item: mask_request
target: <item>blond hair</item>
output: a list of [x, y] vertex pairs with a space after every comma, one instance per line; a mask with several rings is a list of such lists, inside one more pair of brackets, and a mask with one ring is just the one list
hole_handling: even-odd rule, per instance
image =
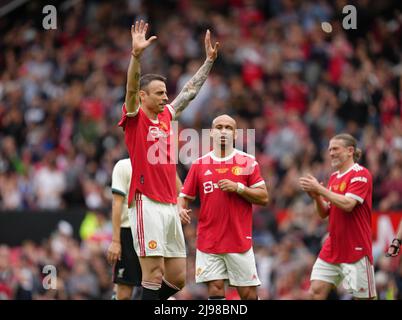
[[362, 155], [362, 150], [358, 148], [357, 147], [357, 140], [351, 135], [346, 133], [342, 133], [342, 134], [335, 135], [331, 140], [333, 139], [338, 140], [342, 140], [343, 142], [345, 147], [349, 147], [350, 146], [354, 148], [353, 158], [354, 162], [358, 162]]

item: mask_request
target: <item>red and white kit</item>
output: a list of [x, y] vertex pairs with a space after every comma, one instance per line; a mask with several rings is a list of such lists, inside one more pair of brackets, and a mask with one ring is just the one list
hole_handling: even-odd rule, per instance
[[186, 257], [184, 237], [179, 217], [177, 213], [176, 168], [175, 159], [171, 158], [174, 153], [171, 139], [172, 133], [171, 122], [174, 115], [174, 110], [170, 105], [166, 105], [163, 112], [158, 115], [157, 120], [150, 120], [140, 107], [136, 113], [128, 114], [124, 104], [122, 116], [119, 125], [125, 130], [125, 140], [128, 150], [132, 167], [132, 175], [128, 201], [129, 207], [129, 216], [134, 242], [134, 248], [139, 256]]
[[[266, 184], [260, 174], [259, 166], [254, 157], [235, 149], [230, 155], [224, 158], [215, 157], [213, 151], [194, 161], [187, 176], [180, 196], [193, 199], [199, 194], [201, 206], [198, 219], [197, 236], [196, 281], [200, 282], [228, 278], [231, 284], [236, 286], [247, 285], [260, 285], [256, 271], [252, 246], [252, 204], [243, 198], [235, 192], [224, 192], [218, 186], [218, 180], [228, 179], [234, 182], [240, 182], [251, 188]], [[231, 271], [225, 274], [225, 270], [236, 270], [235, 274]], [[226, 264], [226, 268], [220, 267]]]
[[[346, 287], [352, 291], [355, 297], [359, 297], [366, 298], [375, 296], [374, 275], [373, 269], [371, 217], [372, 203], [372, 177], [369, 171], [355, 162], [353, 166], [343, 173], [336, 172], [331, 175], [327, 188], [333, 192], [347, 196], [357, 200], [357, 204], [351, 212], [347, 212], [329, 203], [329, 235], [325, 241], [313, 270], [312, 277], [319, 280], [327, 279], [328, 281], [337, 285], [343, 278], [331, 278], [332, 271], [328, 269], [328, 265], [336, 265], [344, 271], [346, 283]], [[320, 275], [320, 266], [322, 267]], [[325, 278], [326, 274], [329, 278]]]

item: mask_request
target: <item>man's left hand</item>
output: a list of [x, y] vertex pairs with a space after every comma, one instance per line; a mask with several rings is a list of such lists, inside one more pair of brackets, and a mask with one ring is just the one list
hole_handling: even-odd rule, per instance
[[318, 194], [319, 194], [319, 191], [322, 186], [315, 177], [311, 175], [306, 175], [308, 176], [302, 177], [298, 180], [303, 191], [305, 191], [311, 194], [311, 195]]
[[215, 42], [215, 44], [213, 48], [211, 42], [210, 31], [208, 30], [206, 31], [205, 40], [205, 48], [207, 59], [214, 61], [216, 59], [218, 54], [219, 42]]

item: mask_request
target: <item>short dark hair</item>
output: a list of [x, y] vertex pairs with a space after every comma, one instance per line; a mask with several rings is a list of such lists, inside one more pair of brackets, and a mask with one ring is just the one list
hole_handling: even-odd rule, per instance
[[334, 139], [337, 140], [341, 140], [344, 142], [344, 146], [347, 147], [351, 146], [352, 147], [354, 148], [354, 152], [353, 157], [354, 162], [356, 162], [360, 159], [362, 154], [362, 150], [358, 148], [357, 147], [357, 140], [351, 135], [346, 133], [343, 133], [336, 135], [330, 140]]
[[164, 76], [157, 74], [146, 74], [140, 77], [140, 90], [146, 90], [147, 86], [153, 81], [156, 80], [164, 82], [166, 85], [166, 79]]

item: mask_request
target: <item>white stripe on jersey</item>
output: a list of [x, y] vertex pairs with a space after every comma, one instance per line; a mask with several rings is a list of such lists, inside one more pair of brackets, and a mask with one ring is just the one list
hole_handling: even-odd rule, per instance
[[364, 202], [364, 199], [352, 193], [346, 193], [345, 196], [348, 197], [352, 198], [356, 200], [361, 204]]
[[188, 198], [193, 200], [197, 198], [195, 197], [193, 197], [188, 195], [181, 192], [180, 191], [179, 197], [182, 198]]
[[166, 105], [170, 112], [172, 116], [172, 118], [174, 118], [176, 113], [174, 108], [169, 104], [166, 104]]

